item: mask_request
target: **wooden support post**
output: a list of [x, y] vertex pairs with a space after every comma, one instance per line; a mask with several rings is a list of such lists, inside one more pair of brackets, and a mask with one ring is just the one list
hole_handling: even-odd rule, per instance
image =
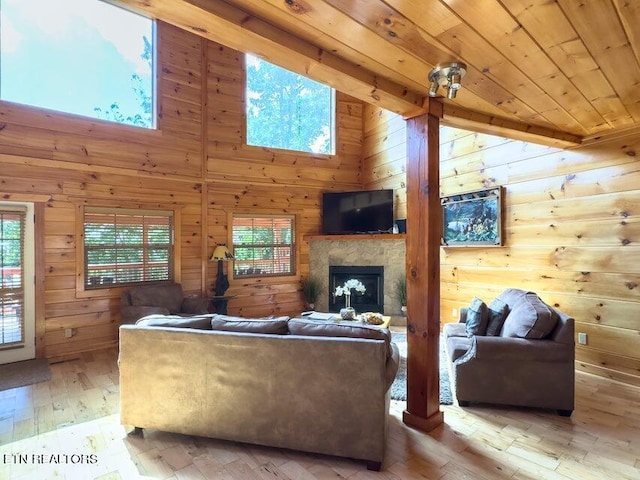
[[443, 414], [440, 410], [439, 393], [439, 344], [440, 322], [440, 271], [441, 211], [439, 195], [439, 126], [442, 115], [442, 104], [433, 98], [429, 100], [429, 113], [407, 120], [407, 227], [406, 250], [407, 294], [407, 336], [408, 348], [407, 371], [407, 407], [403, 414], [403, 422], [409, 426], [428, 432], [444, 422]]

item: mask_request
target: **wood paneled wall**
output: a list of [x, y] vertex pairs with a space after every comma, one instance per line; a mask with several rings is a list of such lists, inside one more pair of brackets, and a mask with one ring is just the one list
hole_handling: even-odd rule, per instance
[[[176, 278], [190, 295], [210, 294], [216, 266], [207, 260], [217, 243], [228, 243], [227, 217], [231, 212], [296, 213], [299, 252], [296, 276], [284, 280], [234, 282], [228, 294], [239, 295], [228, 304], [230, 313], [265, 315], [300, 311], [304, 306], [299, 291], [299, 276], [308, 274], [308, 246], [303, 236], [320, 232], [320, 191], [331, 189], [357, 189], [361, 182], [362, 103], [338, 94], [338, 155], [325, 158], [243, 147], [243, 55], [166, 24], [158, 23], [158, 129], [150, 130], [120, 125], [0, 101], [0, 198], [4, 201], [28, 201], [44, 206], [42, 260], [36, 267], [44, 278], [36, 293], [43, 306], [36, 321], [38, 356], [62, 357], [116, 343], [121, 289], [115, 288], [87, 293], [76, 290], [76, 280], [82, 267], [76, 257], [76, 246], [82, 242], [82, 226], [75, 215], [81, 205], [175, 209], [179, 219], [178, 266]], [[71, 339], [64, 336], [67, 328], [74, 329]]]
[[[296, 256], [297, 272], [290, 277], [234, 280], [229, 274], [230, 287], [226, 294], [233, 297], [228, 304], [228, 313], [246, 316], [296, 314], [304, 308], [300, 291], [300, 279], [309, 275], [309, 244], [304, 237], [321, 232], [321, 192], [327, 190], [356, 190], [360, 188], [361, 176], [363, 103], [337, 92], [336, 119], [337, 128], [336, 155], [313, 155], [244, 145], [244, 106], [243, 55], [234, 50], [209, 42], [207, 53], [207, 67], [209, 87], [207, 91], [207, 140], [206, 144], [208, 239], [212, 247], [219, 243], [230, 244], [229, 216], [234, 213], [257, 214], [293, 214], [296, 218], [297, 251]], [[208, 278], [215, 279], [218, 265], [214, 262], [209, 265]]]
[[[640, 163], [635, 155], [640, 151], [640, 138], [637, 134], [605, 139], [569, 151], [442, 126], [440, 143], [441, 163], [441, 195], [448, 195], [498, 185], [504, 186], [504, 246], [485, 248], [441, 248], [441, 323], [457, 321], [457, 312], [475, 296], [490, 300], [507, 287], [517, 287], [535, 291], [547, 302], [575, 317], [577, 332], [587, 333], [588, 345], [576, 345], [577, 368], [625, 382], [640, 385], [640, 231]], [[364, 178], [371, 184], [395, 188], [402, 194], [405, 180], [404, 161], [398, 141], [404, 133], [395, 115], [367, 106], [365, 112]]]
[[407, 218], [406, 197], [406, 122], [402, 117], [386, 110], [367, 105], [364, 110], [364, 117], [363, 172], [362, 177], [364, 189], [394, 189], [395, 195], [394, 201], [395, 219]]

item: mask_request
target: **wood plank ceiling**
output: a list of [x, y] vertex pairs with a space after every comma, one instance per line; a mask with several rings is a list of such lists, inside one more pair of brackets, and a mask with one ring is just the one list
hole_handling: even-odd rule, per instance
[[443, 98], [446, 118], [490, 124], [574, 143], [613, 130], [623, 130], [640, 123], [640, 1], [616, 0], [214, 0], [107, 0], [142, 10], [148, 14], [239, 50], [255, 53], [274, 63], [329, 84], [358, 98], [407, 116], [421, 112], [429, 86], [428, 73], [434, 66], [454, 61], [467, 63], [468, 69], [457, 97], [451, 100]]

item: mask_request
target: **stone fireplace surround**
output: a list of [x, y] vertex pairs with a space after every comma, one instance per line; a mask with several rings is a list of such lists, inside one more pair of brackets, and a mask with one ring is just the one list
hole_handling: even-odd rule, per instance
[[328, 291], [329, 266], [384, 266], [384, 311], [386, 315], [400, 316], [400, 306], [394, 295], [396, 280], [405, 276], [405, 235], [383, 234], [379, 235], [336, 235], [334, 240], [331, 236], [319, 236], [309, 237], [310, 275], [318, 279], [321, 284], [321, 292], [316, 303], [316, 310], [328, 312], [329, 296], [333, 293]]

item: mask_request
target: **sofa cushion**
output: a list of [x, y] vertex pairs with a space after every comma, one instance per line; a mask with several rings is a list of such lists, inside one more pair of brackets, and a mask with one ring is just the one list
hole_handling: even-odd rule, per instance
[[558, 320], [556, 312], [542, 301], [534, 292], [527, 292], [518, 302], [513, 305], [504, 323], [501, 333], [501, 337], [515, 337], [531, 339], [541, 339], [547, 337], [553, 330]]
[[131, 304], [135, 306], [157, 306], [166, 308], [172, 314], [180, 313], [183, 300], [183, 292], [180, 284], [171, 284], [169, 285], [157, 285], [133, 288], [130, 292]]
[[277, 334], [287, 334], [289, 317], [285, 316], [272, 318], [248, 318], [216, 314], [211, 317], [211, 327], [213, 330], [237, 332], [252, 333]]
[[467, 313], [466, 321], [465, 323], [467, 336], [480, 335], [485, 335], [487, 327], [488, 317], [488, 310], [486, 305], [482, 300], [475, 296], [468, 308]]
[[520, 301], [522, 297], [524, 297], [528, 292], [522, 289], [508, 288], [503, 291], [497, 298], [501, 300], [508, 305], [511, 310], [514, 305]]
[[311, 336], [343, 337], [360, 338], [379, 340], [384, 340], [387, 347], [387, 354], [390, 355], [391, 334], [388, 329], [374, 326], [357, 322], [346, 321], [337, 323], [328, 321], [294, 318], [289, 321], [289, 332], [294, 335]]
[[151, 314], [153, 315], [148, 315], [136, 321], [136, 325], [146, 326], [163, 327], [188, 328], [196, 329], [211, 330], [211, 320], [210, 316], [203, 316], [185, 317], [177, 315], [165, 315]]
[[487, 336], [499, 336], [504, 322], [509, 312], [509, 306], [499, 298], [494, 298], [488, 306], [488, 321], [486, 333]]

